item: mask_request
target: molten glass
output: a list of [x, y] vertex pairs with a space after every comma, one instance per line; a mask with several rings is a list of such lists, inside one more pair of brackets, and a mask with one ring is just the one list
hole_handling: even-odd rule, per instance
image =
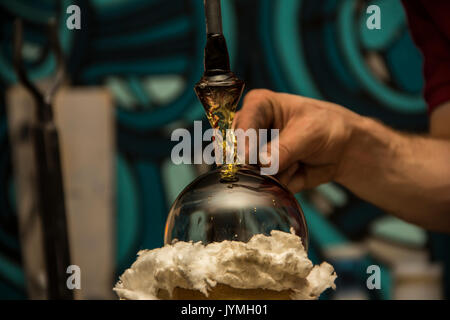
[[169, 244], [175, 239], [182, 241], [200, 241], [204, 243], [219, 242], [225, 240], [231, 240], [247, 242], [253, 235], [260, 234], [269, 235], [271, 230], [278, 230], [290, 233], [292, 227], [294, 231], [302, 240], [303, 244], [307, 249], [308, 241], [308, 232], [306, 223], [303, 213], [294, 196], [273, 177], [260, 175], [257, 168], [246, 166], [239, 166], [236, 175], [237, 181], [233, 182], [222, 181], [220, 167], [199, 177], [188, 186], [177, 198], [170, 211], [165, 230], [165, 244]]

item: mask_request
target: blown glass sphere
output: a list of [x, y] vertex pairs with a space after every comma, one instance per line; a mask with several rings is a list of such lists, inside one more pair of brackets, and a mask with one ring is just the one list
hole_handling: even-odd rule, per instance
[[226, 240], [230, 240], [247, 242], [254, 234], [262, 234], [269, 235], [273, 229], [291, 233], [291, 227], [301, 239], [306, 250], [308, 245], [308, 230], [302, 210], [292, 193], [277, 180], [271, 176], [260, 175], [258, 167], [243, 166], [237, 171], [234, 181], [222, 181], [220, 167], [199, 177], [183, 190], [173, 204], [169, 213], [165, 229], [165, 244], [170, 244], [175, 239], [182, 241], [200, 241], [204, 244]]

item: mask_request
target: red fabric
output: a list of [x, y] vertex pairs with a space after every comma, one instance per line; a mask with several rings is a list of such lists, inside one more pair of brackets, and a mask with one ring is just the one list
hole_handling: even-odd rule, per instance
[[403, 0], [403, 4], [406, 10], [410, 29], [415, 42], [422, 52], [424, 57], [425, 99], [428, 105], [429, 114], [438, 106], [443, 103], [450, 100], [450, 0]]

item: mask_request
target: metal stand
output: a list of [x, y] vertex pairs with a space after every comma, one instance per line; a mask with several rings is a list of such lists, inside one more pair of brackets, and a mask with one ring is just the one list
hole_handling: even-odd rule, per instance
[[70, 263], [70, 256], [62, 175], [58, 134], [53, 117], [52, 101], [54, 96], [64, 79], [64, 64], [62, 51], [58, 39], [56, 21], [52, 20], [49, 24], [49, 38], [51, 42], [51, 46], [57, 60], [57, 72], [53, 83], [48, 91], [43, 95], [29, 79], [24, 68], [22, 58], [23, 36], [23, 23], [19, 18], [14, 24], [14, 66], [20, 82], [32, 94], [35, 104], [34, 109], [36, 121], [32, 125], [32, 135], [37, 174], [38, 209], [40, 213], [42, 222], [44, 250], [47, 275], [48, 299], [73, 299], [73, 292], [69, 290], [66, 284], [67, 275], [66, 270]]

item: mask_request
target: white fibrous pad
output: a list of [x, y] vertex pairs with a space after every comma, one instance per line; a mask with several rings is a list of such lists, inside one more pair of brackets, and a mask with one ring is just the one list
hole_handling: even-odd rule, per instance
[[317, 299], [323, 291], [330, 287], [335, 289], [334, 282], [337, 276], [332, 266], [325, 262], [319, 265], [314, 266], [308, 258], [300, 238], [292, 232], [272, 231], [270, 236], [259, 234], [252, 237], [249, 242], [229, 241], [216, 242], [205, 245], [200, 242], [195, 243], [179, 241], [157, 249], [139, 251], [137, 259], [130, 268], [123, 273], [114, 289], [121, 299], [157, 299], [158, 290], [166, 290], [170, 295], [176, 287], [200, 291], [205, 295], [219, 283], [240, 289], [267, 289], [276, 291], [291, 290], [291, 299]]

